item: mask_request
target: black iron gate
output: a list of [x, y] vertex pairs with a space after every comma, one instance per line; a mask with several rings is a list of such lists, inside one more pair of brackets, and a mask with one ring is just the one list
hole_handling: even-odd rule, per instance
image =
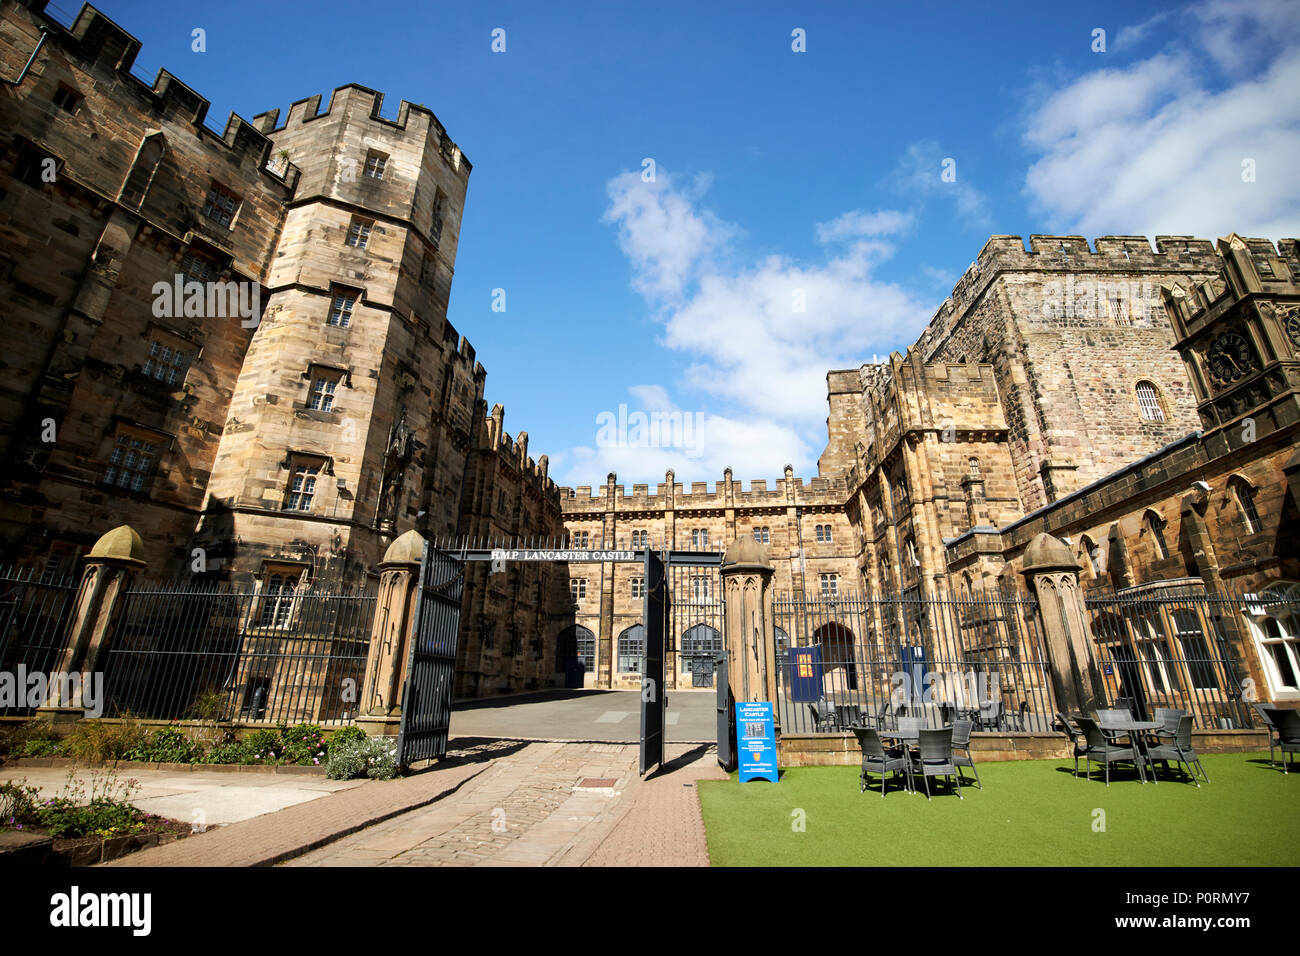
[[645, 645], [641, 690], [640, 775], [645, 775], [663, 763], [666, 702], [665, 681], [665, 640], [669, 603], [664, 560], [660, 553], [648, 549], [645, 553], [645, 588], [644, 611]]
[[734, 757], [735, 723], [734, 718], [735, 710], [729, 687], [727, 657], [724, 651], [715, 660], [716, 686], [716, 705], [717, 759], [720, 766], [729, 772], [735, 769], [736, 763]]
[[397, 763], [404, 768], [417, 761], [441, 757], [446, 754], [450, 719], [452, 690], [456, 663], [459, 619], [464, 580], [464, 567], [460, 560], [426, 542], [424, 546], [404, 684], [401, 720], [397, 746]]

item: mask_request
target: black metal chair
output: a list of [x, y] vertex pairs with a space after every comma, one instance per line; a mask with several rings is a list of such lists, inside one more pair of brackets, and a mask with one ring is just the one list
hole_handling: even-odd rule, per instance
[[1085, 758], [1085, 777], [1091, 779], [1090, 762], [1104, 763], [1106, 786], [1109, 787], [1109, 765], [1115, 762], [1128, 762], [1134, 765], [1142, 782], [1145, 783], [1145, 776], [1135, 740], [1130, 738], [1128, 745], [1119, 744], [1106, 736], [1096, 720], [1086, 717], [1078, 717], [1077, 722], [1086, 739]]
[[862, 709], [856, 705], [836, 705], [834, 710], [840, 730], [850, 730], [856, 727], [864, 725]]
[[1087, 754], [1087, 747], [1086, 742], [1081, 744], [1079, 732], [1064, 713], [1058, 711], [1055, 716], [1062, 726], [1063, 731], [1067, 734], [1073, 747], [1074, 769], [1074, 776], [1077, 777], [1078, 765], [1078, 759]]
[[866, 719], [868, 726], [874, 726], [878, 729], [885, 729], [888, 721], [892, 713], [892, 702], [887, 700], [875, 710], [874, 714], [867, 715]]
[[912, 767], [912, 772], [922, 776], [927, 798], [931, 799], [928, 777], [933, 776], [945, 776], [951, 778], [958, 796], [962, 799], [959, 774], [954, 758], [952, 745], [953, 731], [952, 727], [937, 729], [922, 729], [919, 733], [918, 751]]
[[1300, 711], [1283, 708], [1266, 708], [1272, 712], [1273, 722], [1278, 732], [1278, 748], [1283, 755], [1282, 760], [1284, 774], [1288, 773], [1289, 763], [1287, 754], [1300, 753]]
[[886, 781], [888, 774], [901, 772], [904, 776], [904, 787], [910, 790], [910, 760], [905, 753], [887, 751], [882, 744], [878, 730], [871, 728], [858, 728], [852, 728], [862, 751], [862, 764], [860, 774], [860, 793], [867, 790], [869, 773], [879, 774], [881, 778], [881, 794], [883, 799], [886, 792]]
[[808, 705], [813, 720], [814, 732], [818, 733], [829, 732], [837, 732], [840, 728], [836, 714], [830, 710], [830, 706], [823, 701], [819, 701], [820, 706], [810, 703]]
[[1000, 729], [1003, 705], [1000, 700], [981, 701], [978, 720], [980, 729], [990, 729], [995, 730]]
[[1263, 723], [1268, 734], [1270, 750], [1270, 766], [1274, 766], [1275, 760], [1274, 756], [1279, 732], [1279, 728], [1273, 717], [1275, 709], [1260, 703], [1256, 703], [1252, 706]]
[[1156, 708], [1153, 713], [1153, 719], [1162, 724], [1161, 729], [1156, 732], [1159, 737], [1172, 737], [1176, 735], [1181, 717], [1187, 715], [1187, 711], [1182, 709]]
[[973, 770], [978, 787], [982, 790], [982, 784], [970, 748], [970, 736], [973, 725], [973, 721], [962, 719], [952, 722], [952, 749], [955, 763], [958, 768], [959, 778], [964, 782], [960, 770], [961, 766], [968, 766]]
[[1161, 760], [1167, 764], [1171, 761], [1178, 761], [1187, 769], [1188, 775], [1196, 779], [1191, 767], [1198, 769], [1208, 784], [1209, 779], [1193, 748], [1191, 736], [1193, 717], [1185, 714], [1178, 719], [1176, 731], [1170, 743], [1161, 743], [1148, 747], [1147, 756], [1150, 761]]

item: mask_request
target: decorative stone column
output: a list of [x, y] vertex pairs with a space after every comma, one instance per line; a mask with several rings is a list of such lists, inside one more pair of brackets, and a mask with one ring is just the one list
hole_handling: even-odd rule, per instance
[[730, 699], [738, 702], [771, 701], [778, 729], [780, 717], [777, 705], [777, 683], [771, 583], [774, 570], [767, 557], [766, 548], [748, 536], [740, 536], [729, 545], [724, 553], [721, 575], [725, 612], [725, 641]]
[[1046, 646], [1049, 670], [1058, 709], [1068, 712], [1089, 712], [1104, 705], [1101, 690], [1103, 685], [1093, 652], [1093, 639], [1084, 609], [1084, 601], [1079, 588], [1077, 561], [1064, 543], [1045, 533], [1040, 533], [1026, 549], [1021, 573], [1027, 578], [1037, 597], [1039, 623]]
[[400, 731], [401, 705], [411, 630], [413, 625], [418, 582], [425, 542], [418, 532], [411, 530], [401, 535], [389, 546], [379, 566], [380, 582], [356, 724], [370, 736], [394, 736]]
[[[85, 565], [70, 619], [67, 645], [60, 659], [56, 673], [64, 675], [81, 674], [80, 686], [84, 698], [86, 684], [99, 670], [134, 575], [146, 566], [142, 539], [134, 529], [123, 524], [99, 538], [85, 559]], [[64, 726], [80, 719], [86, 711], [85, 700], [63, 699], [67, 683], [59, 679], [49, 679], [49, 699], [37, 711], [37, 717]]]

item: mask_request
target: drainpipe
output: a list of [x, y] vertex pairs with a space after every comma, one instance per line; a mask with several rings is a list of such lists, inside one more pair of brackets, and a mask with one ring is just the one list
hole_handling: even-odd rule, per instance
[[36, 46], [16, 80], [5, 80], [7, 84], [15, 87], [21, 84], [24, 80], [51, 31], [49, 27], [41, 26], [40, 31], [41, 35]]

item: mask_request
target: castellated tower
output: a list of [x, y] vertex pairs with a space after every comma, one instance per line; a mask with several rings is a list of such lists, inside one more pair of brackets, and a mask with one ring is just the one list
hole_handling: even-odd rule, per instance
[[234, 387], [229, 418], [217, 453], [197, 539], [219, 563], [227, 556], [236, 575], [261, 573], [280, 561], [335, 580], [355, 580], [378, 561], [394, 536], [413, 527], [434, 535], [456, 532], [462, 479], [486, 379], [472, 348], [447, 321], [446, 312], [470, 165], [430, 110], [402, 101], [395, 121], [381, 117], [382, 94], [354, 84], [336, 89], [323, 113], [319, 95], [293, 104], [282, 127], [276, 110], [254, 117], [253, 125], [271, 139], [270, 164], [299, 169], [296, 193], [287, 204], [280, 238], [267, 268], [265, 309]]

